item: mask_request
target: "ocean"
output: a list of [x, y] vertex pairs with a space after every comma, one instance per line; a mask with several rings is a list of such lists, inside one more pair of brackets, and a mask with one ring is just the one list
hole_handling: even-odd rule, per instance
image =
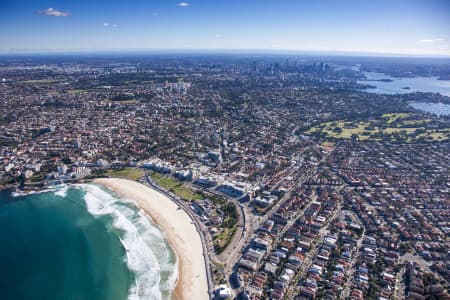
[[62, 300], [110, 300], [169, 299], [177, 278], [177, 259], [165, 240], [161, 232], [142, 211], [135, 206], [133, 202], [95, 184], [63, 186], [52, 190], [26, 195], [16, 195], [6, 191], [0, 192], [0, 299], [7, 300]]

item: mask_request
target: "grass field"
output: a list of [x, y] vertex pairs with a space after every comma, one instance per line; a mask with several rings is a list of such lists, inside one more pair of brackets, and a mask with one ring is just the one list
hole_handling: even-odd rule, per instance
[[406, 118], [406, 117], [410, 115], [411, 114], [405, 113], [391, 113], [387, 114], [383, 114], [382, 117], [383, 118], [387, 120], [386, 122], [389, 124], [392, 123], [397, 120]]
[[229, 227], [225, 227], [220, 229], [222, 230], [217, 235], [213, 236], [213, 242], [215, 250], [218, 254], [222, 253], [223, 251], [231, 241], [236, 231], [236, 227], [228, 228]]
[[139, 101], [134, 99], [126, 100], [117, 100], [105, 99], [104, 101], [108, 102], [113, 104], [116, 103], [123, 105], [131, 105], [139, 103]]
[[44, 83], [42, 84], [49, 83], [53, 83], [60, 82], [60, 80], [58, 79], [40, 79], [36, 80], [29, 80], [21, 81], [22, 83], [33, 84]]
[[86, 90], [78, 89], [71, 89], [73, 90], [68, 90], [68, 93], [71, 94], [79, 94], [85, 92], [86, 92]]
[[131, 180], [136, 181], [143, 177], [145, 173], [142, 169], [134, 168], [124, 168], [126, 169], [114, 170], [109, 170], [103, 175], [110, 177], [124, 178], [127, 179]]
[[323, 123], [309, 129], [306, 133], [321, 136], [331, 140], [338, 139], [344, 139], [357, 138], [360, 140], [373, 140], [377, 141], [386, 140], [410, 142], [424, 141], [445, 141], [450, 139], [450, 128], [443, 128], [439, 129], [431, 128], [427, 128], [427, 124], [432, 123], [432, 119], [421, 119], [419, 115], [402, 113], [396, 114], [384, 114], [381, 118], [365, 121], [352, 121], [342, 120]]
[[162, 175], [158, 173], [153, 172], [149, 174], [155, 182], [160, 186], [167, 190], [171, 191], [178, 196], [184, 200], [189, 201], [195, 201], [204, 198], [202, 194], [186, 186], [179, 181], [171, 177]]
[[213, 242], [216, 253], [220, 254], [228, 246], [237, 230], [236, 226], [239, 217], [235, 206], [225, 200], [213, 195], [205, 195], [187, 186], [181, 182], [170, 176], [154, 172], [150, 172], [149, 174], [156, 183], [163, 188], [172, 192], [181, 198], [186, 201], [195, 201], [206, 198], [212, 201], [223, 213], [223, 221], [220, 226], [216, 227], [218, 231], [213, 237]]

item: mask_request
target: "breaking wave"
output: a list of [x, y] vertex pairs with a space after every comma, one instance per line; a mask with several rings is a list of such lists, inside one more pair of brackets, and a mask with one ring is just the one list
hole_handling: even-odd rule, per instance
[[55, 195], [62, 197], [66, 197], [67, 195], [67, 193], [70, 187], [69, 185], [62, 185], [61, 184], [60, 189], [59, 189], [54, 192]]
[[[84, 200], [89, 213], [96, 216], [111, 216], [113, 220], [111, 230], [115, 230], [119, 231], [120, 240], [126, 251], [126, 262], [128, 267], [134, 274], [135, 281], [129, 292], [128, 300], [134, 300], [149, 299], [154, 300], [165, 299], [169, 299], [177, 279], [177, 260], [173, 253], [169, 247], [159, 229], [152, 223], [144, 212], [136, 207], [133, 202], [123, 198], [99, 186], [91, 184], [82, 184], [76, 186], [85, 192]], [[64, 188], [57, 192], [63, 195], [68, 191]]]

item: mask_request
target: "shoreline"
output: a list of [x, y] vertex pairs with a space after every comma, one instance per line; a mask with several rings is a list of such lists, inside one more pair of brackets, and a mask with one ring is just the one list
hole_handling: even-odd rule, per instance
[[101, 178], [93, 180], [93, 182], [103, 186], [119, 194], [124, 197], [135, 201], [139, 208], [141, 208], [161, 230], [166, 240], [176, 255], [178, 263], [178, 277], [171, 298], [175, 300], [205, 299], [209, 299], [208, 290], [207, 277], [202, 242], [199, 234], [191, 219], [187, 213], [165, 195], [150, 187], [137, 182], [125, 179], [113, 178]]

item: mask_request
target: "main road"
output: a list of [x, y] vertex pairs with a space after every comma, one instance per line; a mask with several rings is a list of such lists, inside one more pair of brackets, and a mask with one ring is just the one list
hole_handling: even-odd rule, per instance
[[166, 190], [154, 183], [150, 177], [145, 173], [145, 178], [147, 183], [153, 188], [157, 190], [162, 193], [174, 202], [188, 214], [196, 228], [198, 232], [202, 242], [203, 254], [205, 262], [205, 266], [207, 273], [208, 294], [210, 299], [214, 299], [214, 284], [212, 278], [212, 274], [210, 266], [211, 264], [211, 253], [214, 253], [214, 250], [208, 252], [208, 244], [211, 248], [211, 241], [207, 242], [206, 235], [210, 236], [209, 235], [202, 222], [197, 219], [195, 215], [192, 211], [187, 203], [182, 200], [177, 196]]

